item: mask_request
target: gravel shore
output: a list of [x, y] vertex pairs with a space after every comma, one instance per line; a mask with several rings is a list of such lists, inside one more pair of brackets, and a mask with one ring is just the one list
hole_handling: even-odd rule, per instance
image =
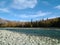
[[60, 40], [51, 38], [49, 37], [39, 36], [29, 35], [21, 33], [14, 32], [6, 30], [0, 30], [0, 45], [60, 45]]

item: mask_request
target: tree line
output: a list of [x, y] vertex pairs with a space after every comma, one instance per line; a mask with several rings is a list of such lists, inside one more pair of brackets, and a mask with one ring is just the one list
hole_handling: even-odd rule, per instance
[[25, 22], [17, 22], [11, 21], [0, 23], [0, 27], [32, 27], [30, 28], [35, 27], [60, 27], [60, 17], [52, 19], [50, 19], [37, 21]]

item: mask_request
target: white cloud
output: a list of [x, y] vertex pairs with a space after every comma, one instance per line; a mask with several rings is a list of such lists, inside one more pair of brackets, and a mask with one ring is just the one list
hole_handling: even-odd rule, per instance
[[29, 19], [33, 18], [37, 18], [43, 16], [45, 16], [51, 14], [51, 12], [45, 12], [39, 11], [37, 12], [33, 15], [24, 14], [18, 15], [14, 15], [17, 17], [25, 19], [24, 18], [26, 19], [31, 18]]
[[20, 22], [25, 22], [30, 21], [32, 20], [24, 20], [20, 19]]
[[11, 12], [6, 8], [0, 8], [0, 11], [8, 13], [9, 12]]
[[38, 16], [44, 16], [52, 13], [50, 12], [45, 12], [39, 11], [35, 14]]
[[60, 9], [60, 5], [58, 5], [55, 7], [53, 8]]
[[[27, 21], [31, 21], [32, 18], [33, 20], [33, 21], [42, 19], [40, 17], [46, 16], [52, 14], [51, 12], [47, 12], [37, 11], [39, 12], [35, 12], [35, 14], [30, 15], [26, 14], [22, 14], [18, 15], [15, 14], [14, 16], [20, 19], [20, 21], [25, 21], [23, 22]], [[45, 19], [45, 18], [44, 17], [44, 19]]]
[[34, 8], [36, 6], [37, 2], [37, 0], [14, 0], [12, 6], [11, 5], [12, 8], [21, 9], [32, 8]]
[[55, 18], [60, 17], [60, 16], [52, 16], [47, 19], [51, 19]]

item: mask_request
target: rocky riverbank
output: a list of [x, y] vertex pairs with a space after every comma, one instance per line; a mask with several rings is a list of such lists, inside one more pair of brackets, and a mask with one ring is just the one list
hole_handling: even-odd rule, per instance
[[6, 30], [0, 30], [0, 45], [60, 45], [60, 40], [51, 38], [49, 37], [39, 36], [29, 35], [21, 33], [14, 32]]

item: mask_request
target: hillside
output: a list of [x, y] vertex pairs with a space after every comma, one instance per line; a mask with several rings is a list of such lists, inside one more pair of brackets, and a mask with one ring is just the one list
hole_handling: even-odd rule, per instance
[[38, 21], [41, 23], [42, 27], [60, 27], [60, 17], [57, 18], [44, 20], [42, 21]]
[[5, 20], [0, 18], [0, 27], [60, 27], [60, 17], [56, 18], [44, 20], [36, 21], [35, 22], [31, 21], [32, 22], [21, 22], [13, 21]]

